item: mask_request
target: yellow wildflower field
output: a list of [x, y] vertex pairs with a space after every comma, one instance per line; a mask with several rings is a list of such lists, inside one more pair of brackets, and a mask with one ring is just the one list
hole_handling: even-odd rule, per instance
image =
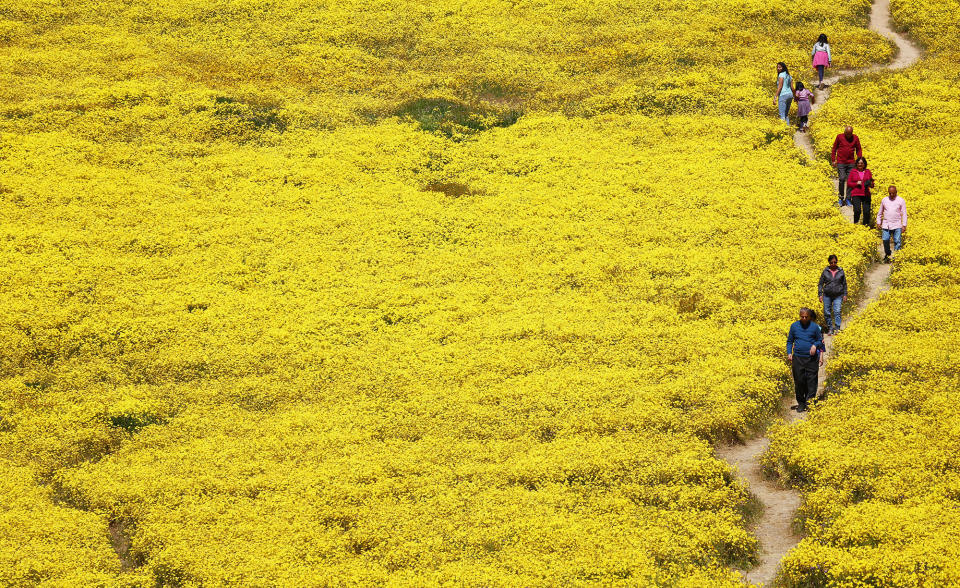
[[473, 3], [350, 2], [324, 5], [206, 0], [173, 4], [2, 0], [0, 9], [0, 155], [0, 317], [0, 504], [0, 583], [7, 585], [587, 584], [734, 585], [758, 548], [747, 528], [749, 493], [712, 451], [712, 442], [746, 435], [770, 418], [784, 388], [783, 335], [798, 306], [816, 300], [810, 271], [836, 252], [856, 283], [873, 254], [874, 237], [833, 212], [822, 165], [808, 165], [792, 144], [790, 130], [773, 120], [772, 65], [782, 59], [802, 69], [809, 43], [824, 26], [837, 33], [837, 64], [854, 66], [890, 57], [890, 47], [862, 27], [868, 4], [726, 2], [709, 11], [695, 3]]
[[[742, 525], [745, 491], [711, 455], [709, 440], [742, 435], [769, 415], [784, 382], [780, 350], [784, 324], [813, 291], [797, 277], [827, 249], [866, 261], [872, 240], [808, 196], [819, 188], [819, 171], [800, 166], [777, 124], [690, 118], [663, 121], [640, 116], [587, 121], [544, 114], [458, 145], [400, 123], [288, 137], [275, 147], [210, 146], [207, 155], [159, 160], [140, 154], [133, 165], [106, 163], [132, 154], [27, 135], [5, 147], [18, 168], [10, 193], [24, 199], [7, 209], [5, 340], [4, 447], [62, 501], [114, 521], [130, 521], [135, 556], [158, 581], [298, 583], [305, 578], [355, 577], [371, 582], [433, 572], [439, 581], [484, 577], [509, 582], [625, 577], [730, 579], [723, 563], [750, 560], [755, 544]], [[781, 199], [755, 197], [770, 177], [793, 189]], [[423, 188], [459, 184], [471, 190], [458, 196]], [[640, 183], [646, 169], [661, 182]], [[677, 152], [656, 148], [669, 137]], [[747, 138], [757, 149], [734, 151]], [[42, 170], [71, 169], [71, 178]]]
[[882, 194], [893, 183], [907, 202], [909, 219], [905, 248], [897, 254], [889, 290], [836, 339], [838, 354], [829, 367], [832, 397], [801, 426], [782, 428], [774, 439], [769, 460], [804, 491], [803, 518], [808, 537], [784, 560], [783, 583], [792, 586], [944, 586], [960, 584], [960, 509], [960, 416], [956, 401], [960, 368], [960, 305], [956, 302], [960, 293], [960, 234], [955, 223], [960, 209], [958, 154], [960, 150], [960, 111], [954, 90], [958, 76], [957, 2], [894, 1], [892, 14], [929, 52], [915, 67], [895, 75], [869, 76], [838, 88], [822, 113], [825, 131], [816, 134], [817, 143], [826, 147], [832, 139], [825, 130], [847, 122], [856, 126]]

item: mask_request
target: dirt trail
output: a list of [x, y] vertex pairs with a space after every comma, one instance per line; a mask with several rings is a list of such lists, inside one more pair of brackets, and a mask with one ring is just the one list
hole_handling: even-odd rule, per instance
[[[735, 466], [741, 478], [747, 481], [753, 495], [762, 505], [763, 511], [755, 525], [754, 532], [760, 543], [759, 563], [755, 568], [743, 572], [747, 582], [768, 585], [773, 584], [781, 559], [801, 540], [792, 527], [800, 501], [799, 493], [765, 477], [758, 459], [767, 449], [770, 442], [766, 435], [749, 440], [744, 444], [717, 448], [716, 455]], [[921, 56], [921, 50], [890, 27], [889, 0], [875, 0], [872, 7], [869, 28], [895, 42], [900, 52], [890, 64], [877, 64], [864, 69], [839, 71], [823, 81], [828, 85], [825, 90], [815, 90], [816, 98], [810, 120], [830, 96], [830, 86], [847, 77], [871, 71], [902, 69], [916, 62]], [[843, 328], [887, 288], [891, 264], [873, 263], [864, 274], [864, 283], [856, 310], [843, 318]], [[792, 393], [782, 397], [782, 414], [788, 423], [804, 418], [804, 413], [793, 412], [789, 407], [796, 403]], [[804, 151], [811, 160], [816, 157], [810, 134], [796, 132], [794, 138], [796, 146]], [[832, 356], [832, 345], [828, 337], [824, 364], [820, 369], [818, 394], [822, 394], [826, 365]], [[852, 221], [852, 207], [848, 206], [840, 209], [845, 218]], [[834, 195], [837, 186], [834, 178]]]
[[[869, 26], [871, 30], [891, 40], [897, 45], [898, 53], [890, 64], [875, 64], [863, 69], [849, 70], [841, 70], [829, 76], [825, 76], [824, 82], [828, 86], [823, 90], [815, 89], [816, 102], [812, 106], [811, 119], [820, 109], [829, 97], [832, 85], [845, 78], [864, 73], [883, 70], [889, 71], [902, 69], [911, 65], [920, 58], [922, 53], [920, 49], [901, 34], [893, 30], [890, 23], [889, 6], [889, 0], [875, 0], [872, 7]], [[796, 146], [806, 152], [810, 159], [815, 159], [815, 152], [810, 134], [795, 132], [794, 139]], [[845, 216], [849, 216], [852, 212], [849, 207], [844, 207]]]

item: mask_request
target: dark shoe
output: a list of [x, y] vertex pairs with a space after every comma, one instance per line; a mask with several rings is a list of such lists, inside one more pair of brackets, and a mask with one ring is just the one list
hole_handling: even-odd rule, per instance
[[800, 405], [795, 404], [790, 407], [792, 411], [793, 410], [797, 410], [799, 406]]
[[890, 263], [890, 257], [885, 255], [883, 259], [883, 263], [888, 264]]
[[806, 412], [808, 411], [808, 407], [805, 405], [801, 405], [795, 410], [799, 413]]

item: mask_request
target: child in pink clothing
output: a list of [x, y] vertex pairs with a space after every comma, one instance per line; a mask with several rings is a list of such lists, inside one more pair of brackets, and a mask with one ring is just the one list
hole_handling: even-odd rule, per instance
[[812, 108], [812, 104], [815, 103], [815, 96], [813, 92], [806, 88], [802, 82], [796, 82], [795, 88], [795, 97], [797, 101], [799, 118], [798, 123], [798, 129], [802, 132], [806, 132], [808, 128], [808, 118]]
[[830, 50], [830, 46], [828, 42], [826, 34], [820, 34], [811, 52], [812, 64], [818, 75], [818, 82], [820, 90], [824, 88], [823, 78], [825, 68], [832, 66], [832, 58]]

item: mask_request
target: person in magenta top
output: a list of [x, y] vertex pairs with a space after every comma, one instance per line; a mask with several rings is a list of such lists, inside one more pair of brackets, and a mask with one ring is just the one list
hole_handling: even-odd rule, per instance
[[881, 200], [878, 207], [878, 214], [876, 218], [876, 222], [881, 234], [885, 252], [884, 263], [889, 263], [891, 254], [890, 239], [893, 238], [895, 252], [901, 248], [902, 238], [905, 234], [907, 223], [907, 213], [904, 199], [898, 195], [896, 186], [892, 185], [888, 189], [888, 197]]
[[870, 226], [871, 217], [871, 190], [874, 184], [872, 173], [867, 166], [867, 160], [861, 156], [856, 163], [856, 168], [849, 173], [847, 182], [853, 206], [853, 221], [855, 225], [860, 221], [862, 208], [862, 217], [864, 226]]
[[837, 169], [838, 177], [839, 205], [842, 206], [852, 204], [847, 183], [847, 177], [855, 165], [855, 161], [862, 156], [862, 149], [859, 138], [854, 134], [852, 126], [847, 125], [843, 133], [836, 136], [831, 153], [831, 164]]

